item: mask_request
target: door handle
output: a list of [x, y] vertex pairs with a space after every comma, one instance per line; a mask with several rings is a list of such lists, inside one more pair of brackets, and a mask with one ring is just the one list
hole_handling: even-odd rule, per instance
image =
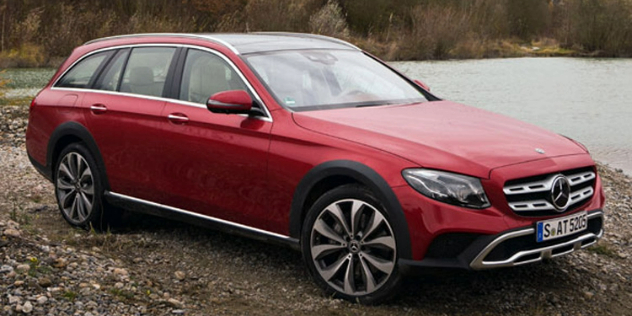
[[93, 104], [90, 108], [93, 113], [97, 114], [101, 114], [106, 112], [107, 111], [107, 107], [105, 105], [101, 104]]
[[181, 113], [173, 113], [168, 115], [168, 119], [172, 122], [176, 124], [183, 124], [189, 121], [189, 118], [185, 115]]

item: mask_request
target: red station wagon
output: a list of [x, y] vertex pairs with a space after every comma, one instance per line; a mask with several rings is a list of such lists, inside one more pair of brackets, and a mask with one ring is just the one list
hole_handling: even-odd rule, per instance
[[26, 146], [32, 163], [53, 184], [61, 213], [70, 224], [82, 227], [104, 227], [119, 208], [188, 221], [300, 249], [311, 276], [329, 295], [372, 304], [392, 296], [404, 276], [432, 267], [464, 268], [477, 270], [520, 265], [566, 254], [593, 244], [602, 236], [604, 196], [600, 179], [587, 149], [578, 142], [520, 121], [435, 97], [423, 83], [410, 79], [373, 56], [342, 40], [309, 34], [265, 33], [255, 34], [144, 34], [98, 39], [77, 47], [31, 104]]

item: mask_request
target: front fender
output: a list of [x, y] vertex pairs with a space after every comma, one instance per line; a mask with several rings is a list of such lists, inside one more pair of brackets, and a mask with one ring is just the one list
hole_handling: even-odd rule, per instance
[[398, 247], [397, 251], [403, 259], [412, 259], [410, 236], [408, 226], [403, 210], [396, 196], [386, 181], [375, 171], [371, 168], [359, 162], [347, 160], [336, 160], [320, 164], [312, 168], [302, 179], [299, 183], [294, 193], [291, 207], [289, 232], [291, 237], [296, 238], [300, 240], [303, 219], [305, 214], [304, 205], [309, 194], [316, 184], [330, 176], [343, 176], [351, 178], [369, 188], [384, 205], [385, 207], [396, 235]]

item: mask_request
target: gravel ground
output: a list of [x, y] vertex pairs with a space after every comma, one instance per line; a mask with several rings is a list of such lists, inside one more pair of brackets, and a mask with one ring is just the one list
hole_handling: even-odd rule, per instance
[[187, 315], [299, 315], [326, 314], [335, 315], [360, 314], [383, 315], [629, 315], [632, 308], [632, 178], [605, 166], [599, 167], [608, 200], [606, 207], [606, 235], [596, 246], [550, 261], [514, 268], [480, 272], [440, 270], [407, 281], [398, 297], [390, 303], [378, 306], [362, 306], [327, 297], [311, 282], [298, 252], [213, 231], [139, 215], [130, 216], [128, 225], [114, 232], [102, 234], [74, 229], [65, 223], [54, 202], [53, 187], [30, 166], [23, 143], [27, 107], [5, 107], [0, 107], [0, 314], [5, 315]]

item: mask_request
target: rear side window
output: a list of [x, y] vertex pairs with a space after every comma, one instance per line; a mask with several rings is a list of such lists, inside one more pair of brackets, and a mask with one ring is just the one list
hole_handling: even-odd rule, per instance
[[129, 54], [129, 49], [125, 49], [118, 52], [116, 55], [106, 68], [104, 69], [103, 74], [97, 81], [95, 85], [95, 89], [111, 91], [117, 91], [122, 73], [123, 67], [125, 63]]
[[97, 71], [111, 53], [112, 52], [104, 52], [89, 56], [78, 63], [60, 79], [55, 87], [76, 88], [88, 88], [91, 81], [95, 76]]
[[137, 48], [133, 49], [124, 72], [122, 83], [119, 90], [122, 92], [126, 92], [144, 95], [160, 97], [162, 96], [169, 68], [176, 50], [175, 48], [165, 47], [149, 47], [147, 48]]

